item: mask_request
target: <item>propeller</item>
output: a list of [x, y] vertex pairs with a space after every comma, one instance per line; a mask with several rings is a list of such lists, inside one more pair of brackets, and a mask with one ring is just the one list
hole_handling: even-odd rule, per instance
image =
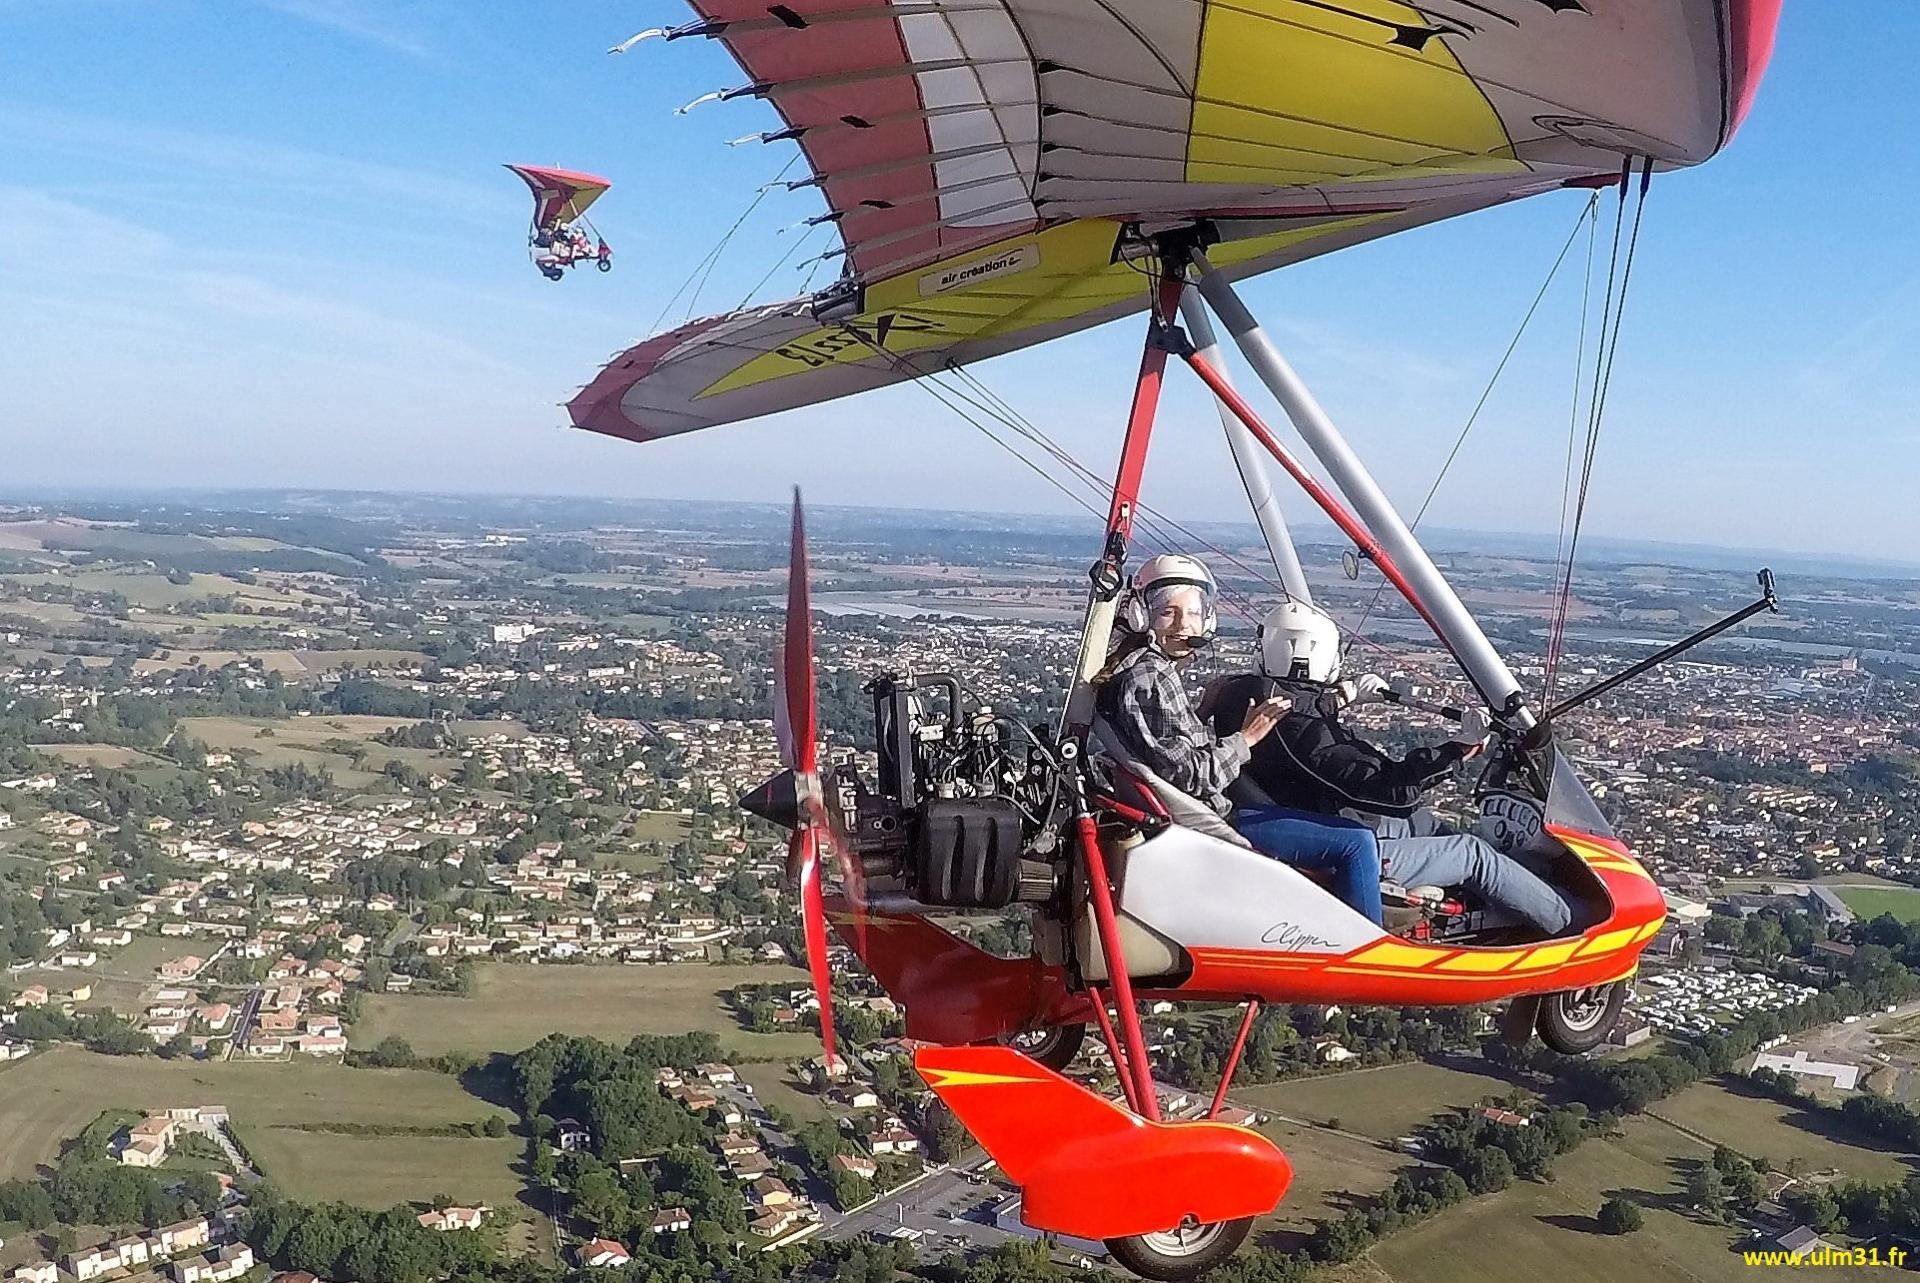
[[863, 951], [865, 909], [860, 870], [838, 825], [838, 808], [826, 804], [819, 766], [817, 700], [805, 530], [800, 493], [796, 487], [792, 517], [791, 558], [783, 639], [775, 676], [775, 729], [785, 770], [740, 800], [747, 810], [794, 829], [789, 843], [787, 874], [798, 890], [808, 964], [819, 1004], [823, 1044], [830, 1074], [837, 1064], [832, 1010], [827, 921], [821, 863], [823, 847], [835, 857], [846, 897], [853, 910], [856, 948]]

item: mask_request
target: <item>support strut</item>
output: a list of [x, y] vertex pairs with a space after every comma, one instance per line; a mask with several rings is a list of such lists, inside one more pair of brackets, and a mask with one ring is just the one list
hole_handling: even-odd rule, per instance
[[1518, 681], [1343, 436], [1234, 291], [1231, 283], [1196, 250], [1189, 255], [1197, 274], [1197, 288], [1228, 331], [1259, 378], [1280, 403], [1290, 420], [1355, 511], [1404, 572], [1405, 587], [1396, 582], [1452, 653], [1490, 708], [1519, 730], [1531, 728], [1536, 718], [1524, 705]]
[[1177, 311], [1185, 283], [1178, 276], [1170, 276], [1159, 282], [1144, 344], [1112, 496], [1101, 557], [1092, 569], [1090, 590], [1073, 682], [1060, 727], [1063, 736], [1080, 736], [1091, 725], [1094, 694], [1091, 681], [1106, 661], [1117, 602], [1124, 584], [1124, 562], [1136, 511], [1137, 499], [1161, 391], [1167, 352], [1161, 336]]
[[1210, 1106], [1208, 1118], [1213, 1119], [1217, 1117], [1223, 1105], [1236, 1071], [1260, 1005], [1259, 1000], [1250, 998], [1247, 1003], [1244, 1015], [1234, 1043], [1222, 1072], [1222, 1076]]

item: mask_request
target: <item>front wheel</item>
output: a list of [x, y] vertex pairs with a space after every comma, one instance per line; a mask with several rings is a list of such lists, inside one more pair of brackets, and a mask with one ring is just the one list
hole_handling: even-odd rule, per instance
[[1075, 1059], [1086, 1037], [1086, 1026], [1081, 1023], [1055, 1026], [1007, 1036], [1003, 1043], [1054, 1072], [1063, 1072]]
[[611, 258], [600, 258], [598, 261], [598, 270], [604, 273], [611, 271]]
[[1607, 985], [1551, 993], [1542, 997], [1537, 1027], [1543, 1042], [1554, 1051], [1569, 1055], [1581, 1054], [1601, 1045], [1618, 1021], [1627, 993], [1627, 981], [1617, 981]]
[[1196, 1278], [1223, 1262], [1239, 1248], [1252, 1229], [1254, 1217], [1204, 1224], [1191, 1219], [1168, 1231], [1108, 1239], [1105, 1244], [1115, 1261], [1136, 1275], [1169, 1283], [1183, 1283]]

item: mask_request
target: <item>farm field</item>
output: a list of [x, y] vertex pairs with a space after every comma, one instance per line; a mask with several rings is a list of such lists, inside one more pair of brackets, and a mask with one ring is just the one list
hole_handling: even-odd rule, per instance
[[1337, 1117], [1341, 1128], [1388, 1141], [1411, 1132], [1446, 1107], [1476, 1104], [1485, 1096], [1503, 1094], [1510, 1085], [1500, 1078], [1422, 1062], [1242, 1088], [1231, 1093], [1234, 1103], [1320, 1123]]
[[[63, 1045], [0, 1068], [0, 1137], [0, 1180], [33, 1176], [36, 1166], [56, 1158], [60, 1146], [106, 1108], [145, 1109], [204, 1103], [225, 1103], [241, 1133], [269, 1132], [269, 1152], [280, 1135], [294, 1137], [281, 1151], [297, 1157], [305, 1141], [334, 1139], [324, 1134], [274, 1131], [273, 1123], [342, 1122], [418, 1125], [479, 1120], [504, 1111], [464, 1092], [453, 1078], [428, 1071], [355, 1069], [315, 1063], [257, 1064], [102, 1056]], [[444, 1154], [415, 1154], [410, 1161], [419, 1186], [412, 1197], [425, 1200], [437, 1192], [461, 1193], [444, 1185], [459, 1173], [494, 1191], [502, 1188], [501, 1169], [521, 1151], [519, 1143], [510, 1138], [457, 1142], [473, 1146], [459, 1167], [447, 1167]], [[316, 1152], [317, 1171], [279, 1170], [262, 1154], [260, 1163], [277, 1180], [310, 1180], [319, 1197], [351, 1198], [359, 1187], [354, 1174], [331, 1167], [329, 1157]], [[389, 1190], [410, 1170], [402, 1158], [422, 1138], [392, 1137], [369, 1139], [342, 1137], [369, 1148], [392, 1146], [396, 1157], [384, 1161]]]
[[164, 657], [141, 658], [134, 662], [134, 672], [142, 674], [173, 671], [195, 667], [216, 670], [236, 662], [258, 661], [267, 671], [287, 676], [297, 676], [305, 671], [292, 652], [285, 650], [247, 650], [205, 649], [168, 638]]
[[[1675, 1209], [1687, 1164], [1708, 1154], [1709, 1149], [1652, 1119], [1628, 1117], [1621, 1141], [1590, 1140], [1556, 1162], [1552, 1184], [1517, 1183], [1508, 1190], [1449, 1209], [1430, 1221], [1392, 1235], [1370, 1252], [1371, 1260], [1397, 1283], [1533, 1283], [1544, 1278], [1559, 1283], [1616, 1283], [1623, 1279], [1673, 1279], [1714, 1283], [1753, 1279], [1754, 1273], [1731, 1248], [1737, 1231], [1696, 1222]], [[1599, 1233], [1595, 1216], [1604, 1198], [1619, 1195], [1641, 1204], [1647, 1223], [1640, 1233], [1615, 1237]], [[1867, 1271], [1821, 1270], [1822, 1278], [1864, 1276]]]
[[369, 995], [365, 1017], [351, 1033], [355, 1046], [370, 1046], [391, 1033], [407, 1038], [417, 1053], [519, 1051], [551, 1032], [593, 1036], [619, 1043], [639, 1033], [715, 1032], [734, 1054], [763, 1058], [802, 1058], [819, 1053], [818, 1038], [806, 1032], [756, 1034], [742, 1030], [721, 994], [738, 984], [777, 981], [806, 982], [806, 973], [798, 968], [766, 965], [713, 966], [699, 963], [652, 966], [584, 965], [544, 966], [492, 963], [477, 967], [477, 992], [469, 998], [416, 995]]
[[1828, 1134], [1818, 1116], [1779, 1102], [1740, 1094], [1709, 1083], [1698, 1083], [1651, 1107], [1652, 1114], [1709, 1137], [1746, 1155], [1767, 1157], [1777, 1169], [1796, 1158], [1810, 1171], [1837, 1168], [1849, 1176], [1881, 1182], [1902, 1179], [1912, 1168], [1899, 1154], [1848, 1144], [1844, 1134]]

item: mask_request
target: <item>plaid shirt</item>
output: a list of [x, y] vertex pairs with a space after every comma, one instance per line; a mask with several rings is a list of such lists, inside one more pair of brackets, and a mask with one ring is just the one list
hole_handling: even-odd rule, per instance
[[1241, 732], [1218, 737], [1194, 711], [1174, 661], [1152, 645], [1133, 653], [1101, 687], [1097, 707], [1128, 749], [1145, 765], [1167, 782], [1225, 816], [1230, 808], [1224, 792], [1249, 760], [1250, 750]]

